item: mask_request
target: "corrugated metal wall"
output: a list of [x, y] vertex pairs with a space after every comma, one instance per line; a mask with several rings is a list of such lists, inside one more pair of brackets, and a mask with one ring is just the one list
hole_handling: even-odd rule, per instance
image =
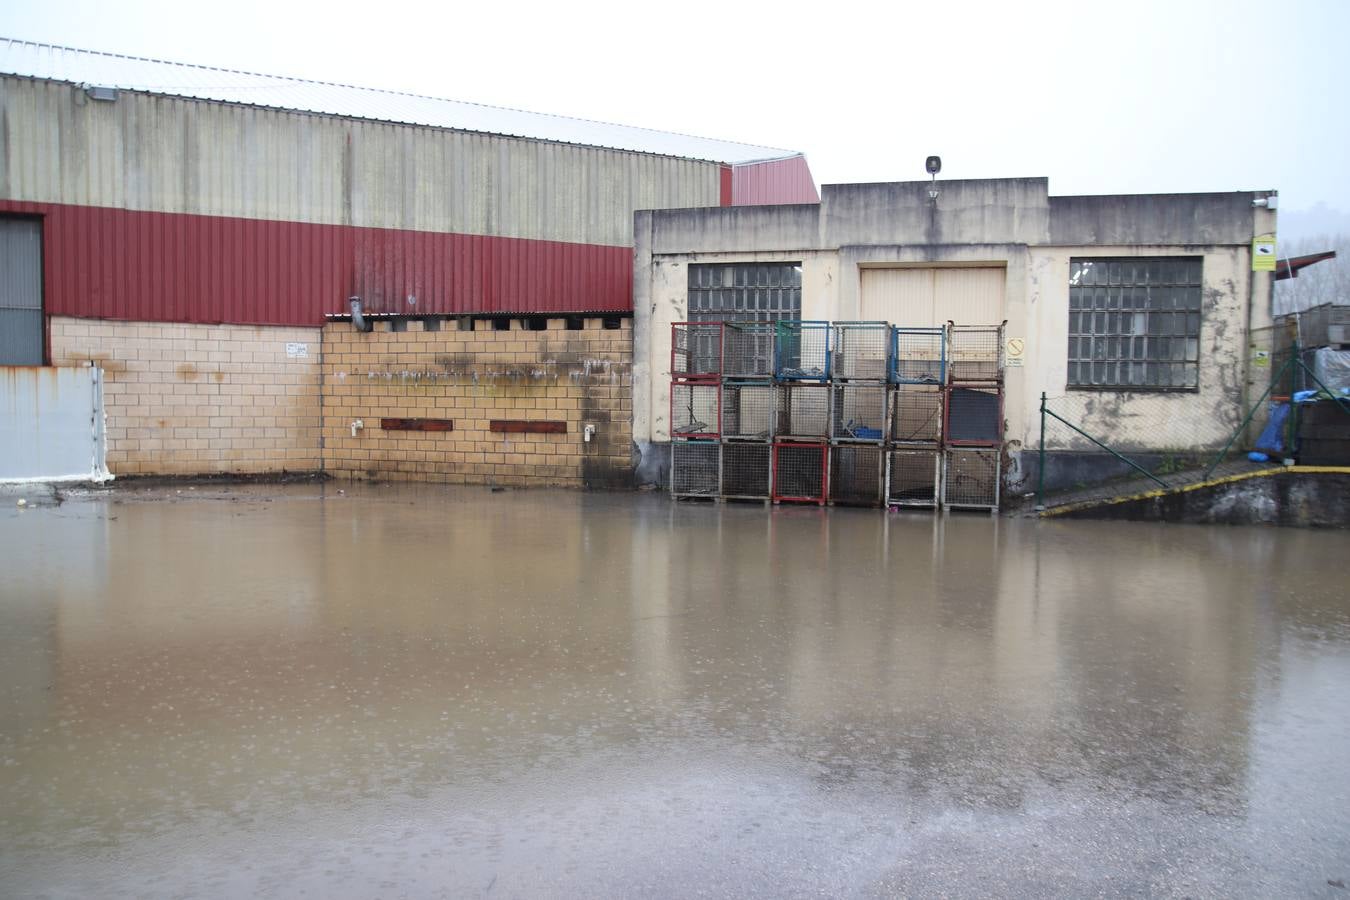
[[455, 234], [419, 232], [0, 201], [0, 212], [43, 214], [47, 314], [138, 320], [288, 325], [319, 324], [326, 314], [346, 312], [346, 297], [360, 295], [371, 312], [418, 313], [625, 311], [631, 309], [632, 251], [628, 248]]
[[114, 102], [94, 102], [75, 86], [3, 76], [0, 80], [0, 109], [10, 138], [0, 158], [0, 197], [7, 199], [196, 214], [631, 246], [634, 209], [717, 206], [720, 198], [720, 166], [715, 163], [549, 142], [342, 118], [125, 92]]
[[764, 205], [798, 203], [819, 203], [820, 199], [812, 176], [804, 156], [795, 156], [790, 158], [737, 165], [733, 167], [732, 178], [731, 205]]
[[347, 296], [361, 295], [371, 311], [413, 313], [622, 311], [631, 309], [633, 210], [643, 208], [716, 206], [722, 197], [719, 164], [663, 156], [123, 92], [115, 102], [92, 101], [76, 86], [4, 76], [0, 78], [0, 114], [7, 139], [0, 149], [0, 211], [43, 216], [47, 314], [129, 319], [252, 324], [319, 324], [325, 314], [345, 312]]

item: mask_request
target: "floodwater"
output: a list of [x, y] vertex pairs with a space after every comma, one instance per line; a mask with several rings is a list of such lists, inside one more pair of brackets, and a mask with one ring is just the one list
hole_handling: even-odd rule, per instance
[[1027, 896], [1347, 897], [1350, 880], [1350, 604], [1345, 533], [883, 514], [878, 511], [673, 503], [663, 496], [329, 485], [129, 489], [0, 513], [0, 897]]

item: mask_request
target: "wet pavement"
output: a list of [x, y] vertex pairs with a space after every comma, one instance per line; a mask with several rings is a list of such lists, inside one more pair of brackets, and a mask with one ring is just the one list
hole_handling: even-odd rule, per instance
[[118, 489], [0, 512], [0, 897], [1027, 896], [1350, 897], [1350, 778], [1350, 608], [1344, 532], [1019, 520], [674, 503], [662, 496], [328, 485]]

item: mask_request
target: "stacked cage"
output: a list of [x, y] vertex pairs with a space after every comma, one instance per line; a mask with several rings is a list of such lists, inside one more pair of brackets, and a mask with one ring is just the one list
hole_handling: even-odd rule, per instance
[[780, 321], [775, 324], [774, 369], [773, 477], [772, 498], [774, 502], [802, 502], [824, 504], [828, 500], [831, 416], [832, 325], [822, 321]]
[[997, 510], [999, 503], [1004, 397], [1004, 326], [959, 326], [949, 322], [946, 343], [946, 381], [943, 398], [943, 439], [944, 449], [942, 499], [944, 508], [967, 508]]
[[888, 399], [889, 439], [886, 464], [886, 499], [889, 506], [937, 507], [941, 504], [947, 335], [943, 327], [895, 327], [890, 330], [891, 356]]
[[728, 499], [768, 501], [772, 496], [773, 444], [779, 396], [774, 382], [776, 329], [773, 322], [733, 322], [725, 324], [723, 334], [723, 361], [720, 397], [723, 422], [721, 436], [721, 496]]
[[890, 326], [887, 322], [834, 322], [831, 347], [829, 500], [834, 504], [880, 506], [884, 498], [884, 464], [888, 416], [887, 385], [891, 351]]
[[669, 429], [671, 437], [671, 494], [677, 497], [717, 498], [721, 490], [721, 436], [723, 423], [721, 393], [724, 347], [724, 326], [720, 323], [701, 323], [683, 322], [672, 325], [672, 337]]

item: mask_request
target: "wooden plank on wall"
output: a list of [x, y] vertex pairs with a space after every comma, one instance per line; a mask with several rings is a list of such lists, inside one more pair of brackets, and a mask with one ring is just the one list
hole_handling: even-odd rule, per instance
[[490, 432], [499, 433], [534, 433], [563, 434], [567, 433], [567, 421], [555, 420], [490, 420]]
[[448, 432], [453, 430], [453, 420], [447, 419], [412, 418], [381, 418], [380, 423], [381, 430], [402, 431]]

